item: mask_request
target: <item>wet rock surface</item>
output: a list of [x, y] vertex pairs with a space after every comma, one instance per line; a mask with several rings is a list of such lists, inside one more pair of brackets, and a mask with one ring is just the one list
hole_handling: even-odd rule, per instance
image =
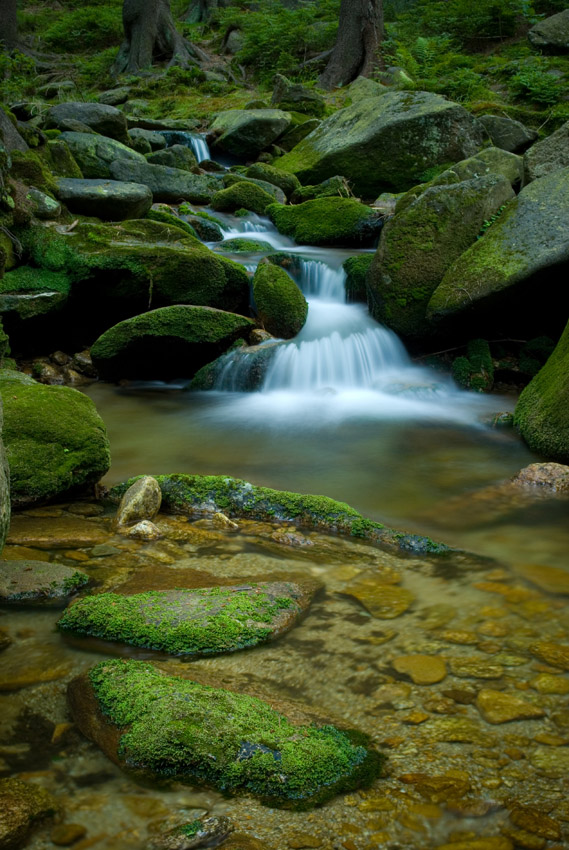
[[0, 561], [0, 605], [15, 603], [28, 605], [45, 604], [64, 604], [82, 587], [88, 583], [89, 578], [86, 574], [63, 565], [53, 564], [43, 561], [16, 560], [18, 561]]

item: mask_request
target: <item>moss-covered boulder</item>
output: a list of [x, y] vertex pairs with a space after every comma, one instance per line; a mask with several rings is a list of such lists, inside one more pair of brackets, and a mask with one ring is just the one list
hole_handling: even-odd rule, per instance
[[349, 198], [353, 196], [345, 178], [339, 175], [336, 175], [316, 185], [311, 185], [301, 186], [295, 190], [291, 198], [292, 203], [297, 204], [323, 197], [333, 197], [335, 196]]
[[439, 332], [449, 333], [464, 329], [473, 337], [498, 333], [518, 335], [528, 334], [527, 339], [542, 334], [559, 334], [569, 311], [569, 295], [565, 283], [569, 267], [569, 232], [566, 225], [566, 216], [569, 203], [569, 167], [534, 182], [525, 187], [518, 196], [486, 230], [483, 236], [451, 265], [429, 301], [427, 317]]
[[65, 606], [76, 593], [89, 582], [89, 575], [64, 565], [45, 561], [17, 560], [13, 561], [0, 561], [0, 605], [13, 604], [31, 606], [59, 605]]
[[[66, 145], [82, 173], [81, 175], [67, 173], [61, 176], [72, 177], [82, 176], [91, 179], [111, 179], [111, 164], [119, 160], [145, 163], [145, 157], [119, 141], [95, 134], [76, 132], [63, 132], [57, 142]], [[60, 165], [54, 174], [61, 171]], [[56, 156], [56, 160], [60, 162], [62, 158]]]
[[12, 502], [15, 507], [22, 507], [73, 494], [97, 483], [110, 467], [110, 453], [105, 427], [92, 401], [82, 393], [68, 387], [50, 386], [34, 383], [18, 383], [8, 380], [2, 375], [0, 379], [0, 389], [4, 402], [4, 440], [10, 471], [10, 485]]
[[119, 160], [111, 165], [110, 170], [113, 180], [142, 183], [151, 190], [154, 202], [178, 203], [182, 200], [200, 204], [208, 204], [219, 187], [219, 182], [216, 178], [201, 174], [193, 174], [179, 168], [174, 168], [163, 165], [157, 165], [146, 162], [135, 162], [124, 160]]
[[504, 177], [491, 175], [448, 185], [432, 186], [388, 221], [382, 231], [379, 247], [366, 279], [370, 292], [370, 304], [374, 317], [407, 339], [417, 339], [428, 335], [425, 319], [426, 309], [432, 294], [453, 262], [476, 241], [486, 223], [498, 214], [515, 196], [509, 181]]
[[[421, 552], [425, 554], [446, 555], [452, 551], [452, 555], [456, 560], [458, 554], [445, 545], [417, 535], [395, 532], [382, 524], [366, 519], [357, 511], [346, 504], [323, 496], [307, 495], [255, 486], [248, 482], [226, 476], [209, 476], [175, 474], [155, 476], [162, 490], [162, 505], [168, 511], [189, 515], [201, 514], [205, 516], [218, 512], [237, 518], [244, 517], [260, 521], [292, 523], [298, 526], [336, 532], [374, 541], [406, 551]], [[110, 498], [118, 503], [135, 478], [111, 488]]]
[[288, 339], [297, 335], [305, 324], [308, 313], [308, 305], [304, 296], [298, 286], [286, 272], [278, 266], [264, 260], [260, 262], [253, 278], [253, 295], [257, 313], [265, 329], [274, 336], [283, 339]]
[[274, 251], [273, 247], [268, 243], [261, 240], [250, 239], [243, 237], [236, 237], [222, 241], [215, 246], [213, 250], [217, 252], [227, 252], [237, 254], [244, 254], [264, 252], [263, 253]]
[[55, 180], [45, 161], [36, 153], [30, 150], [24, 153], [17, 150], [12, 152], [11, 157], [11, 161], [10, 176], [14, 179], [20, 181], [27, 186], [32, 186], [51, 195], [55, 195], [57, 188], [56, 180]]
[[58, 177], [81, 178], [84, 176], [67, 143], [61, 138], [49, 139], [44, 150], [44, 155], [53, 175]]
[[149, 309], [176, 304], [190, 304], [222, 308], [237, 312], [246, 312], [249, 304], [249, 280], [246, 270], [236, 262], [216, 255], [196, 239], [176, 226], [145, 219], [124, 222], [120, 226], [81, 224], [70, 233], [59, 233], [45, 227], [29, 229], [24, 238], [33, 261], [38, 267], [66, 274], [72, 285], [69, 309], [78, 321], [78, 327], [69, 326], [67, 336], [74, 333], [90, 343], [104, 330], [119, 321]]
[[160, 205], [156, 205], [147, 213], [146, 218], [151, 220], [163, 223], [181, 230], [186, 234], [197, 239], [198, 235], [194, 227], [185, 220], [169, 211], [168, 205], [163, 205], [164, 209], [160, 209]]
[[57, 624], [63, 632], [92, 637], [165, 652], [176, 655], [201, 656], [236, 651], [273, 640], [292, 628], [300, 616], [309, 607], [316, 585], [278, 581], [219, 587], [146, 592], [132, 595], [102, 593], [82, 599], [69, 607]]
[[159, 150], [147, 156], [147, 161], [152, 164], [161, 165], [186, 171], [190, 171], [197, 166], [197, 160], [191, 149], [185, 145], [176, 144], [162, 150]]
[[531, 449], [548, 458], [563, 463], [569, 463], [569, 323], [565, 329], [555, 349], [543, 367], [524, 390], [519, 399], [515, 411], [514, 423]]
[[113, 660], [101, 663], [71, 683], [69, 693], [71, 710], [78, 727], [121, 767], [145, 776], [174, 779], [213, 786], [224, 792], [254, 794], [270, 805], [308, 808], [340, 792], [367, 784], [380, 774], [382, 757], [367, 748], [363, 735], [353, 744], [351, 735], [332, 726], [297, 725], [259, 699], [168, 675], [148, 663], [129, 660]]
[[286, 132], [278, 140], [278, 147], [289, 152], [305, 138], [322, 124], [322, 120], [315, 118], [308, 118], [306, 120], [296, 124], [292, 124]]
[[516, 191], [522, 188], [524, 181], [524, 162], [523, 157], [496, 147], [488, 147], [480, 151], [475, 155], [459, 162], [446, 169], [433, 178], [430, 184], [425, 184], [424, 189], [432, 185], [447, 185], [485, 176], [500, 176], [505, 177]]
[[544, 177], [554, 172], [569, 167], [569, 120], [556, 131], [541, 141], [533, 145], [526, 153], [524, 157], [526, 178], [530, 181]]
[[276, 109], [262, 109], [240, 110], [236, 109], [218, 113], [210, 129], [211, 145], [212, 149], [229, 153], [237, 157], [254, 157], [274, 142], [288, 129], [292, 122], [292, 118], [289, 113]]
[[3, 430], [3, 421], [4, 417], [2, 399], [0, 395], [0, 555], [4, 546], [10, 523], [11, 510], [9, 470], [9, 466], [7, 461], [2, 434]]
[[337, 174], [344, 175], [352, 184], [356, 193], [365, 198], [375, 197], [382, 191], [401, 191], [425, 180], [434, 167], [459, 161], [476, 153], [483, 145], [484, 133], [482, 126], [461, 106], [435, 94], [423, 92], [390, 91], [376, 98], [366, 98], [338, 111], [325, 121], [290, 152], [275, 163], [278, 167], [295, 174], [301, 182], [314, 184]]
[[351, 257], [344, 261], [343, 268], [346, 274], [345, 288], [346, 292], [347, 300], [353, 302], [367, 302], [368, 298], [367, 281], [368, 273], [374, 259], [374, 255], [371, 253], [367, 254], [361, 254]]
[[58, 104], [48, 110], [45, 120], [46, 129], [54, 128], [63, 130], [68, 126], [67, 122], [79, 122], [91, 128], [95, 133], [112, 138], [124, 143], [129, 142], [126, 117], [121, 111], [110, 105], [87, 102], [69, 102]]
[[212, 208], [217, 211], [232, 212], [241, 209], [246, 209], [261, 215], [265, 214], [267, 207], [274, 203], [274, 197], [270, 194], [260, 187], [248, 181], [237, 181], [231, 186], [216, 192], [211, 201]]
[[479, 119], [487, 131], [494, 146], [512, 153], [522, 154], [538, 137], [537, 131], [527, 127], [520, 122], [510, 118], [502, 116], [490, 115], [481, 115]]
[[569, 9], [566, 9], [556, 14], [541, 20], [529, 30], [528, 37], [532, 45], [542, 51], [555, 54], [569, 52]]
[[65, 273], [48, 271], [27, 266], [20, 266], [4, 274], [0, 282], [0, 313], [4, 326], [10, 337], [14, 355], [34, 353], [43, 346], [50, 350], [57, 347], [58, 318], [67, 303], [71, 286], [71, 282]]
[[326, 106], [324, 98], [319, 94], [313, 90], [299, 84], [291, 81], [281, 74], [276, 74], [274, 80], [274, 87], [271, 101], [271, 105], [280, 109], [303, 113], [320, 117], [324, 114]]
[[372, 243], [379, 234], [382, 226], [382, 220], [379, 214], [369, 207], [353, 199], [334, 197], [328, 197], [305, 202], [294, 206], [272, 205], [267, 208], [267, 213], [280, 233], [290, 237], [300, 244], [343, 246], [359, 246]]
[[284, 192], [287, 197], [290, 197], [294, 191], [300, 187], [300, 182], [296, 176], [266, 163], [257, 162], [247, 168], [245, 173], [247, 177], [268, 182], [278, 187]]
[[207, 307], [176, 305], [154, 310], [123, 321], [106, 331], [94, 344], [91, 351], [94, 366], [104, 379], [190, 377], [204, 364], [214, 359], [230, 346], [233, 341], [249, 332], [253, 326], [253, 321], [242, 316]]
[[131, 218], [143, 218], [151, 207], [153, 198], [151, 191], [148, 187], [136, 182], [124, 182], [112, 180], [57, 178], [57, 196], [68, 208], [72, 212], [87, 216], [92, 216], [108, 221], [120, 221]]
[[286, 195], [282, 189], [276, 185], [262, 179], [250, 178], [241, 173], [229, 172], [222, 177], [222, 181], [225, 188], [232, 186], [237, 183], [244, 182], [257, 186], [272, 197], [274, 202], [286, 204]]

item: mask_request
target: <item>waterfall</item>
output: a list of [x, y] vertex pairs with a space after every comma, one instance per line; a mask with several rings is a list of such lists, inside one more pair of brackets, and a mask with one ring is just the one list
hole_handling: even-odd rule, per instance
[[177, 144], [190, 147], [196, 158], [198, 163], [211, 158], [209, 149], [204, 135], [183, 131], [160, 131], [169, 146]]

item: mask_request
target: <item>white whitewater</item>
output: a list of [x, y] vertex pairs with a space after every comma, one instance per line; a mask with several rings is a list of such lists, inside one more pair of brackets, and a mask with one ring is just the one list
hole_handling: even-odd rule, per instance
[[161, 132], [169, 146], [177, 144], [184, 145], [192, 150], [196, 158], [198, 163], [211, 158], [209, 149], [204, 135], [185, 131], [166, 130]]
[[[252, 353], [243, 350], [229, 353], [221, 364], [216, 383], [220, 405], [216, 414], [228, 417], [236, 425], [320, 428], [323, 424], [355, 419], [447, 421], [476, 426], [484, 415], [495, 408], [495, 399], [459, 390], [451, 379], [429, 368], [414, 365], [396, 334], [375, 322], [364, 304], [346, 303], [345, 274], [341, 264], [349, 252], [298, 245], [280, 234], [267, 219], [252, 215], [244, 222], [230, 216], [223, 231], [225, 240], [239, 236], [262, 241], [292, 257], [291, 274], [305, 295], [309, 306], [306, 324], [294, 340], [263, 344]], [[243, 392], [244, 388], [259, 383], [249, 379], [259, 368], [258, 350], [268, 347], [268, 364], [261, 388], [252, 392]], [[256, 266], [249, 260], [248, 271]]]

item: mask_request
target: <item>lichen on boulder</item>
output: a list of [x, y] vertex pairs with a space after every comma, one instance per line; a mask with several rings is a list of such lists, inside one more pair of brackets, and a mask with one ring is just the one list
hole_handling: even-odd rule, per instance
[[341, 792], [367, 785], [381, 773], [382, 757], [375, 751], [368, 749], [365, 736], [342, 731], [334, 726], [296, 725], [260, 699], [168, 675], [147, 663], [129, 660], [114, 660], [100, 663], [70, 684], [69, 697], [72, 713], [80, 729], [122, 767], [143, 776], [205, 784], [225, 792], [253, 794], [269, 805], [307, 809]]

